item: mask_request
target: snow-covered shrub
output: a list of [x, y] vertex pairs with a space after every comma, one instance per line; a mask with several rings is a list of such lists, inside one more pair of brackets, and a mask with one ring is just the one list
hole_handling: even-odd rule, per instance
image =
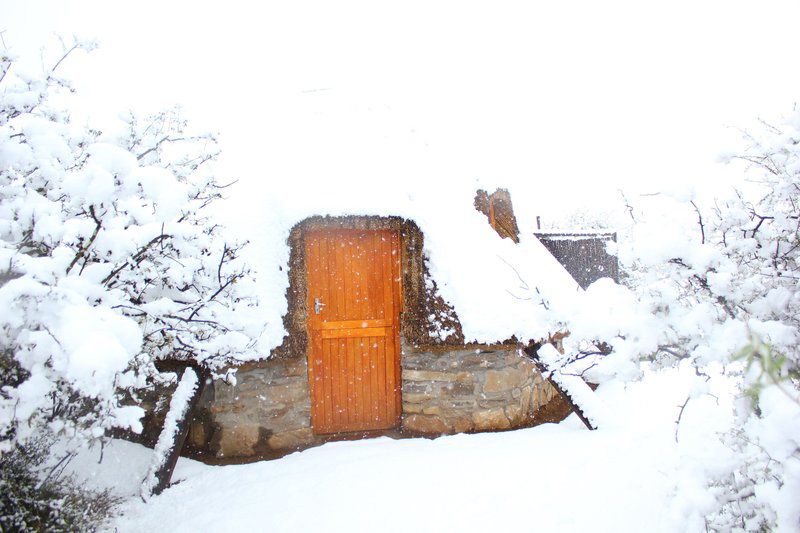
[[241, 244], [229, 238], [208, 215], [208, 207], [221, 197], [223, 186], [216, 182], [210, 166], [218, 154], [213, 135], [191, 135], [176, 110], [141, 119], [130, 113], [115, 132], [105, 133], [71, 122], [69, 111], [71, 88], [55, 71], [72, 51], [92, 45], [75, 44], [46, 73], [25, 73], [8, 54], [0, 56], [0, 371], [5, 379], [0, 393], [0, 451], [8, 452], [43, 430], [70, 437], [99, 438], [112, 426], [140, 430], [141, 408], [120, 404], [120, 393], [144, 386], [156, 375], [152, 362], [160, 357], [191, 359], [211, 368], [251, 349], [250, 338], [236, 320], [236, 308], [249, 305], [248, 298], [240, 295], [238, 281], [248, 276], [248, 270], [236, 261]]
[[[740, 399], [737, 425], [721, 438], [734, 450], [738, 461], [722, 469], [709, 469], [708, 484], [718, 503], [718, 511], [708, 518], [708, 526], [715, 530], [799, 529], [800, 521], [800, 112], [794, 111], [779, 128], [764, 125], [760, 131], [748, 133], [749, 147], [731, 161], [743, 163], [748, 182], [748, 192], [737, 191], [706, 210], [691, 201], [684, 204], [659, 198], [641, 211], [628, 206], [633, 221], [628, 250], [621, 250], [621, 260], [627, 268], [626, 287], [602, 281], [588, 288], [582, 309], [576, 310], [566, 326], [572, 334], [565, 341], [566, 356], [576, 360], [588, 354], [586, 340], [603, 341], [610, 350], [589, 372], [599, 381], [617, 375], [630, 376], [633, 362], [644, 358], [663, 366], [689, 361], [698, 372], [693, 397], [706, 393], [707, 368], [718, 367], [739, 386]], [[654, 210], [668, 205], [673, 218]], [[680, 213], [691, 218], [691, 225], [682, 225]]]
[[45, 531], [49, 532], [94, 531], [120, 500], [107, 491], [96, 491], [88, 490], [72, 476], [63, 474], [64, 463], [49, 464], [49, 449], [53, 441], [42, 437], [29, 440], [26, 444], [0, 456], [0, 531]]

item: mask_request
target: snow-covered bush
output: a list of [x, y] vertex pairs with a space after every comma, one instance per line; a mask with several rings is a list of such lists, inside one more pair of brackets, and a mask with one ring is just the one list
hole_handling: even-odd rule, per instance
[[793, 112], [780, 127], [763, 125], [761, 130], [747, 134], [748, 148], [730, 161], [743, 163], [748, 182], [748, 192], [737, 191], [706, 210], [693, 201], [681, 202], [659, 198], [642, 210], [626, 206], [633, 220], [628, 249], [619, 251], [627, 271], [626, 288], [602, 280], [588, 289], [583, 308], [576, 311], [566, 326], [572, 334], [565, 340], [566, 356], [576, 360], [588, 354], [586, 340], [603, 341], [611, 352], [588, 371], [599, 381], [619, 374], [629, 378], [635, 362], [644, 358], [663, 366], [689, 361], [698, 372], [693, 397], [706, 393], [707, 369], [718, 367], [739, 386], [741, 397], [737, 425], [722, 437], [739, 460], [725, 469], [709, 469], [708, 483], [718, 501], [718, 511], [708, 518], [709, 527], [716, 530], [777, 528], [789, 531], [800, 527], [800, 245], [800, 112]]
[[121, 392], [144, 386], [155, 376], [153, 361], [161, 357], [191, 359], [211, 368], [251, 349], [250, 339], [234, 317], [237, 307], [249, 305], [249, 299], [240, 295], [238, 281], [249, 274], [236, 258], [242, 244], [230, 239], [208, 215], [208, 206], [220, 198], [223, 186], [216, 182], [209, 165], [218, 156], [214, 136], [189, 134], [177, 111], [167, 111], [142, 120], [129, 113], [116, 132], [103, 133], [70, 121], [70, 84], [57, 76], [57, 69], [72, 52], [92, 46], [78, 43], [67, 49], [52, 69], [41, 73], [24, 72], [9, 55], [0, 55], [0, 371], [4, 380], [0, 395], [0, 451], [7, 452], [43, 430], [71, 437], [100, 438], [111, 426], [139, 430], [142, 409], [120, 404]]

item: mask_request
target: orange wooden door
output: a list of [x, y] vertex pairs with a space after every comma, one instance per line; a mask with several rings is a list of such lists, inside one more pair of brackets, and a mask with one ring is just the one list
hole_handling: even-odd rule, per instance
[[319, 434], [383, 429], [397, 426], [400, 416], [399, 313], [401, 304], [399, 235], [395, 231], [381, 230], [323, 229], [308, 232], [306, 236], [306, 257], [308, 288], [309, 377], [314, 431]]

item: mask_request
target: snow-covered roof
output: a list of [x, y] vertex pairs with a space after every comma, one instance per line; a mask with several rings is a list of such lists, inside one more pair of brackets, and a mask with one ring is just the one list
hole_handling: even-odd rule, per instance
[[613, 231], [607, 230], [563, 229], [551, 229], [547, 230], [536, 230], [534, 235], [552, 240], [557, 240], [562, 239], [566, 240], [575, 239], [582, 239], [613, 238], [617, 234]]
[[236, 235], [251, 241], [245, 257], [257, 270], [254, 289], [260, 297], [260, 311], [255, 314], [266, 322], [260, 341], [261, 353], [279, 346], [286, 332], [281, 318], [287, 313], [286, 291], [289, 284], [288, 268], [290, 251], [287, 241], [293, 226], [311, 216], [398, 216], [415, 222], [424, 234], [424, 252], [430, 273], [445, 301], [452, 305], [459, 318], [466, 342], [491, 343], [515, 336], [520, 339], [540, 339], [555, 330], [560, 308], [581, 290], [567, 272], [533, 234], [529, 224], [536, 218], [525, 216], [526, 198], [510, 190], [521, 231], [520, 244], [501, 238], [474, 206], [477, 183], [444, 183], [417, 177], [413, 179], [388, 179], [369, 183], [353, 180], [283, 180], [271, 183], [255, 194], [251, 187], [240, 187], [233, 196], [228, 215]]

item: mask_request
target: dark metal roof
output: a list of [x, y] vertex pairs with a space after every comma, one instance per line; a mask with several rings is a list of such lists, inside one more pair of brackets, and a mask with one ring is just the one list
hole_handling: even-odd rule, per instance
[[615, 281], [619, 282], [619, 271], [617, 257], [608, 253], [606, 246], [607, 242], [616, 242], [616, 232], [573, 231], [537, 231], [535, 235], [572, 276], [581, 287], [585, 289], [593, 282], [603, 277], [609, 277]]

